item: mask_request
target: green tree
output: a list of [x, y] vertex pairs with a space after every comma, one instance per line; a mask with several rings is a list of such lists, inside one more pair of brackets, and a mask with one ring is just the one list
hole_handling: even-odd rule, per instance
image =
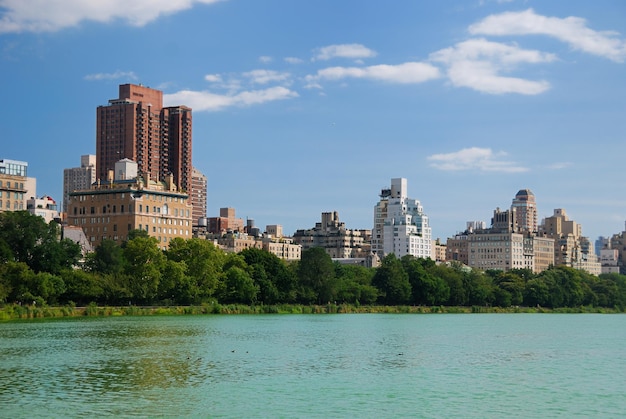
[[99, 279], [98, 275], [80, 270], [71, 269], [63, 272], [62, 276], [65, 284], [65, 291], [62, 296], [62, 301], [67, 302], [71, 301], [81, 306], [86, 305], [91, 302], [98, 302], [102, 301], [103, 295], [103, 289], [101, 283], [97, 280]]
[[43, 218], [25, 211], [8, 211], [0, 213], [0, 259], [7, 261], [23, 262], [36, 272], [49, 272], [57, 275], [64, 269], [69, 268], [75, 265], [80, 255], [80, 247], [75, 243], [69, 240], [60, 240], [60, 229], [57, 223], [53, 222], [46, 224]]
[[437, 305], [445, 303], [449, 299], [450, 290], [448, 284], [441, 278], [432, 275], [428, 269], [432, 269], [435, 264], [431, 259], [416, 258], [410, 255], [406, 255], [401, 260], [404, 268], [408, 275], [412, 291], [412, 301], [416, 304]]
[[226, 271], [220, 294], [220, 301], [227, 303], [238, 303], [251, 304], [255, 302], [260, 287], [254, 283], [247, 271], [237, 266], [231, 266]]
[[316, 302], [320, 304], [335, 300], [336, 296], [335, 277], [335, 273], [333, 261], [323, 248], [319, 247], [313, 247], [302, 252], [300, 261], [298, 265], [298, 276], [301, 288], [299, 294], [302, 301], [306, 303], [311, 303]]
[[124, 255], [127, 262], [125, 272], [130, 281], [129, 288], [132, 294], [132, 298], [143, 304], [154, 302], [158, 295], [159, 284], [161, 277], [161, 271], [164, 267], [165, 257], [158, 245], [157, 239], [153, 237], [136, 237], [125, 244], [124, 251]]
[[124, 271], [126, 263], [124, 255], [124, 249], [111, 239], [105, 239], [96, 247], [95, 251], [88, 256], [86, 266], [88, 270], [105, 274], [120, 274]]
[[187, 268], [185, 274], [190, 279], [189, 288], [190, 294], [196, 296], [193, 302], [195, 304], [207, 301], [214, 296], [222, 278], [224, 265], [227, 259], [225, 253], [208, 241], [196, 238], [186, 240], [179, 238], [175, 238], [170, 243], [166, 255], [167, 259], [177, 262], [185, 262]]
[[379, 290], [380, 294], [379, 300], [384, 304], [391, 305], [397, 305], [409, 303], [411, 296], [411, 286], [408, 275], [404, 269], [400, 260], [396, 258], [395, 254], [392, 253], [385, 256], [381, 262], [381, 265], [377, 268], [371, 283]]
[[274, 304], [280, 302], [290, 303], [296, 301], [297, 279], [295, 274], [286, 264], [286, 263], [275, 255], [263, 249], [252, 248], [248, 248], [241, 251], [239, 254], [243, 259], [248, 268], [251, 277], [259, 289], [258, 300], [267, 304]]

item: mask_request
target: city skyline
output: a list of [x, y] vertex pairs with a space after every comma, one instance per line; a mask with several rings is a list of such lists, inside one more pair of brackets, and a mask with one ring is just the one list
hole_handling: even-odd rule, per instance
[[282, 224], [287, 235], [314, 224], [322, 212], [337, 211], [349, 229], [371, 229], [379, 191], [393, 178], [408, 178], [410, 198], [419, 200], [430, 220], [433, 237], [444, 240], [465, 229], [467, 220], [489, 221], [494, 207], [508, 207], [517, 190], [530, 189], [536, 197], [538, 223], [562, 207], [590, 239], [623, 231], [626, 218], [626, 200], [620, 195], [626, 100], [626, 4], [620, 1], [572, 2], [504, 1], [449, 1], [426, 5], [415, 2], [304, 2], [188, 1], [161, 6], [141, 1], [131, 10], [114, 1], [82, 8], [71, 2], [0, 1], [0, 52], [3, 98], [0, 114], [3, 136], [1, 158], [29, 162], [29, 176], [37, 178], [37, 193], [62, 201], [63, 169], [75, 167], [81, 155], [96, 154], [96, 107], [106, 105], [121, 83], [143, 84], [163, 91], [164, 106], [189, 106], [193, 111], [193, 163], [208, 179], [208, 217], [216, 216], [222, 207], [233, 207], [240, 217], [254, 219], [257, 225]]

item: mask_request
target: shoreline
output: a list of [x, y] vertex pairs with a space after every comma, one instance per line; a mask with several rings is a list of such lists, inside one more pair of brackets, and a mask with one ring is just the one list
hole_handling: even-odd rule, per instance
[[0, 308], [0, 321], [60, 318], [135, 316], [174, 315], [217, 315], [240, 314], [365, 314], [369, 313], [390, 314], [473, 314], [506, 313], [579, 313], [616, 314], [625, 312], [617, 308], [583, 306], [579, 307], [546, 308], [542, 307], [510, 307], [506, 308], [489, 306], [378, 306], [359, 306], [347, 304], [309, 305], [290, 304], [268, 305], [256, 305], [252, 306], [235, 304], [205, 304], [196, 306], [103, 306], [89, 305], [85, 307], [61, 306], [38, 306], [6, 305]]

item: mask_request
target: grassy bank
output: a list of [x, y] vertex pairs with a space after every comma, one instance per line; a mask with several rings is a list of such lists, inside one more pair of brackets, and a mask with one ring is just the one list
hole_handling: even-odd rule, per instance
[[195, 306], [102, 306], [90, 305], [86, 307], [75, 307], [71, 306], [57, 307], [10, 305], [0, 306], [0, 321], [5, 320], [74, 317], [140, 316], [149, 315], [186, 315], [219, 314], [328, 314], [351, 313], [378, 313], [411, 314], [462, 313], [619, 313], [624, 311], [609, 308], [591, 307], [583, 307], [550, 309], [538, 307], [511, 307], [507, 308], [475, 306], [471, 307], [443, 306], [361, 306], [343, 304], [311, 305], [286, 304], [280, 305], [256, 305], [252, 306], [232, 304], [228, 305], [218, 304], [207, 304]]

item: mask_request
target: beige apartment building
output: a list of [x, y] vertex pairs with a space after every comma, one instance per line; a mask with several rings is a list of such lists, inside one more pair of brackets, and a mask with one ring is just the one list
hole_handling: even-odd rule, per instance
[[582, 236], [582, 226], [578, 223], [570, 219], [564, 209], [554, 209], [553, 215], [544, 219], [540, 229], [543, 234], [548, 237], [554, 239], [554, 264], [568, 266], [576, 269], [583, 270], [594, 275], [599, 275], [602, 271], [602, 265], [595, 253], [594, 244], [586, 237]]
[[27, 200], [36, 196], [36, 179], [27, 177], [28, 167], [28, 162], [5, 159], [0, 160], [0, 212], [7, 211], [16, 211], [27, 210]]
[[294, 243], [301, 245], [303, 250], [306, 250], [313, 247], [323, 247], [332, 259], [359, 258], [363, 258], [368, 257], [371, 253], [371, 243], [372, 235], [371, 230], [357, 230], [347, 229], [344, 222], [339, 221], [339, 217], [338, 212], [322, 212], [321, 222], [317, 223], [314, 228], [305, 230], [303, 229], [299, 230], [293, 235]]
[[97, 182], [90, 189], [70, 192], [67, 216], [68, 225], [82, 228], [91, 245], [95, 248], [105, 239], [111, 239], [120, 244], [127, 239], [131, 230], [145, 230], [148, 235], [157, 239], [160, 247], [166, 249], [172, 239], [177, 237], [187, 239], [192, 238], [192, 208], [188, 201], [188, 195], [178, 191], [171, 174], [163, 181], [151, 180], [148, 174], [144, 174], [127, 180], [124, 175], [114, 180], [111, 175], [108, 182]]

